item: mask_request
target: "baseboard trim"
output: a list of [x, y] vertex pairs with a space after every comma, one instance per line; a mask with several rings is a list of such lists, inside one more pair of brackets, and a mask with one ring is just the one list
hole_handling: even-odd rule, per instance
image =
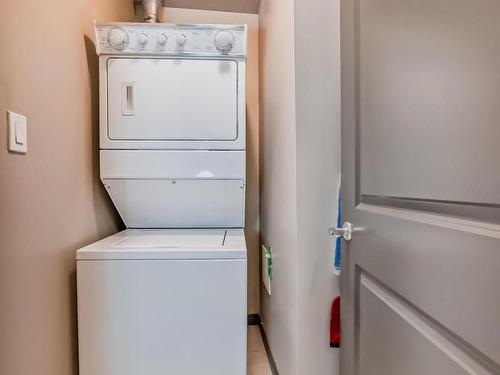
[[260, 324], [259, 327], [263, 341], [268, 359], [270, 366], [272, 374], [273, 375], [279, 375], [278, 372], [274, 359], [271, 352], [267, 337], [262, 324]]
[[251, 326], [261, 325], [262, 323], [261, 319], [259, 314], [248, 314], [248, 319], [247, 317], [248, 325]]

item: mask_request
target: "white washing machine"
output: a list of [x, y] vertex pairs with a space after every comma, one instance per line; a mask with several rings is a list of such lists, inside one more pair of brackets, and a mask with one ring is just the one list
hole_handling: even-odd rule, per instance
[[245, 106], [246, 26], [187, 25], [110, 23], [96, 25], [96, 44], [100, 62], [100, 175], [104, 185], [128, 229], [77, 251], [79, 357], [80, 375], [246, 375], [247, 273], [247, 256], [244, 232], [245, 198]]
[[174, 230], [157, 230], [129, 229], [79, 250], [77, 264], [80, 361], [80, 375], [142, 375], [163, 374], [182, 375], [186, 374], [231, 375], [246, 373], [246, 297], [247, 269], [245, 239], [242, 229]]

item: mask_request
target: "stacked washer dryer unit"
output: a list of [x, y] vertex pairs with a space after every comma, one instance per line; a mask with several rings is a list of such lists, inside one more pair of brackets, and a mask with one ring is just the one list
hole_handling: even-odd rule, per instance
[[247, 258], [244, 234], [245, 198], [245, 78], [247, 30], [244, 26], [143, 24], [96, 24], [96, 42], [100, 63], [100, 174], [104, 185], [128, 229], [77, 251], [77, 266], [80, 375], [233, 375], [246, 374], [246, 288]]

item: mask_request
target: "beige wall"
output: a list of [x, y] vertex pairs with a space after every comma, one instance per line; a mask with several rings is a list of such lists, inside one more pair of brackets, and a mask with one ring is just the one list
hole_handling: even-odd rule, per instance
[[[122, 224], [98, 178], [97, 99], [97, 58], [94, 51], [91, 21], [128, 21], [134, 18], [131, 2], [116, 0], [99, 1], [95, 0], [77, 1], [1, 0], [0, 6], [0, 374], [19, 375], [31, 374], [62, 375], [77, 373], [75, 264], [74, 259], [75, 249], [122, 229]], [[256, 15], [188, 11], [178, 11], [171, 9], [168, 18], [174, 22], [248, 23], [250, 27], [248, 105], [248, 182], [247, 233], [249, 245], [249, 312], [258, 312], [258, 207], [259, 203], [258, 174], [258, 82], [257, 78], [258, 24]], [[17, 111], [28, 116], [29, 153], [25, 156], [7, 153], [6, 110]]]
[[247, 108], [247, 166], [246, 237], [248, 249], [248, 313], [259, 313], [259, 101], [258, 97], [259, 93], [258, 62], [259, 50], [258, 35], [259, 31], [258, 16], [254, 14], [223, 12], [170, 8], [162, 8], [161, 17], [162, 22], [181, 23], [210, 23], [233, 24], [247, 24], [249, 29], [248, 42], [247, 77], [247, 88], [246, 92]]
[[262, 242], [272, 247], [273, 257], [272, 297], [268, 296], [264, 288], [261, 289], [261, 310], [264, 326], [278, 370], [281, 375], [295, 374], [297, 357], [297, 302], [296, 293], [297, 271], [297, 220], [296, 165], [295, 100], [294, 25], [294, 12], [293, 1], [283, 0], [262, 0], [259, 13], [260, 25], [260, 73], [261, 131], [261, 230]]
[[[97, 61], [93, 46], [87, 39], [92, 37], [92, 20], [129, 20], [134, 16], [130, 3], [119, 0], [84, 0], [78, 1], [56, 0], [0, 0], [0, 367], [0, 375], [65, 375], [77, 373], [76, 324], [75, 249], [117, 231], [122, 226], [98, 178], [97, 139]], [[28, 116], [28, 154], [23, 156], [7, 153], [6, 110], [17, 111]]]

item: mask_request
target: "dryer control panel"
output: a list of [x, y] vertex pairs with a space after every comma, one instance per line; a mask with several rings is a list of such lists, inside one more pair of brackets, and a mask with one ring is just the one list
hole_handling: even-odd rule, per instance
[[129, 55], [189, 55], [212, 56], [235, 56], [245, 57], [247, 53], [247, 26], [205, 25], [169, 24], [163, 23], [152, 24], [139, 23], [109, 23], [105, 24], [95, 24], [97, 55], [118, 55], [122, 54]]

